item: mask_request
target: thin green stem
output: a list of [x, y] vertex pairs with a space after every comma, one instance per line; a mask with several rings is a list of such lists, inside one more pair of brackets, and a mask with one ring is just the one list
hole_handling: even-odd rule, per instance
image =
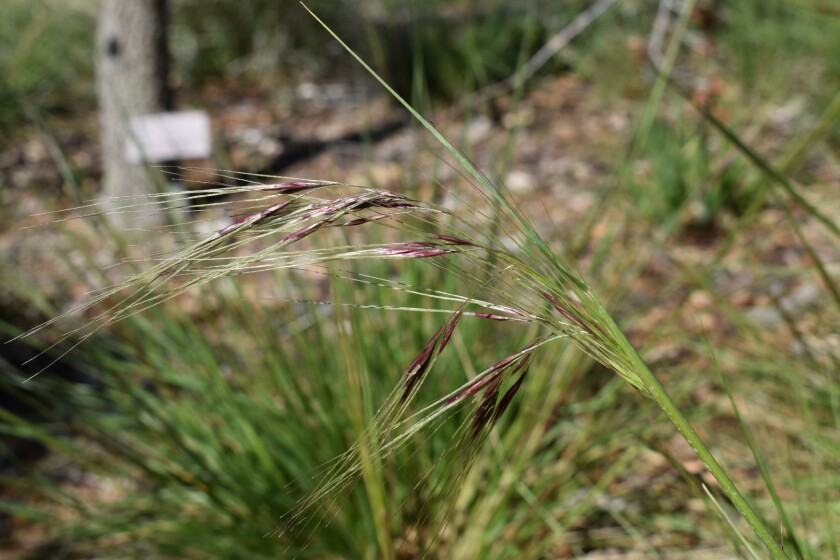
[[661, 101], [670, 76], [674, 68], [688, 25], [696, 0], [692, 0], [683, 6], [681, 14], [676, 22], [676, 26], [660, 66], [657, 68], [658, 72], [657, 78], [647, 103], [631, 150], [643, 148], [647, 143], [657, 109]]
[[747, 520], [759, 538], [769, 550], [775, 560], [791, 560], [776, 541], [759, 515], [741, 493], [725, 471], [679, 409], [664, 387], [650, 370], [645, 365], [639, 375], [645, 383], [652, 397], [668, 417], [677, 429], [709, 469], [724, 491], [740, 512]]

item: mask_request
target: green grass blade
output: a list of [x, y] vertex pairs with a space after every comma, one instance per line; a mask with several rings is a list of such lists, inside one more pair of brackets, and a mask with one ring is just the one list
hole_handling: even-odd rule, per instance
[[759, 448], [751, 430], [744, 419], [731, 391], [718, 365], [716, 356], [707, 340], [707, 345], [721, 385], [729, 400], [738, 423], [759, 469], [760, 473], [788, 536], [794, 545], [797, 558], [803, 558], [803, 549], [804, 541], [798, 536], [785, 507], [779, 495], [763, 454]]
[[477, 168], [462, 151], [455, 146], [444, 136], [408, 102], [402, 97], [370, 66], [324, 22], [308, 8], [305, 4], [301, 3], [317, 22], [369, 73], [431, 134], [483, 188], [487, 190], [500, 205], [513, 216], [523, 228], [527, 236], [563, 275], [568, 280], [580, 289], [587, 290], [587, 285], [563, 265], [530, 223], [511, 203], [500, 189], [481, 172]]
[[729, 127], [725, 124], [710, 111], [697, 105], [691, 101], [690, 95], [674, 82], [670, 81], [671, 86], [696, 109], [704, 119], [708, 122], [754, 164], [765, 177], [782, 188], [786, 193], [818, 220], [835, 235], [840, 237], [840, 227], [833, 220], [818, 209], [799, 193], [787, 179], [768, 162], [750, 147]]

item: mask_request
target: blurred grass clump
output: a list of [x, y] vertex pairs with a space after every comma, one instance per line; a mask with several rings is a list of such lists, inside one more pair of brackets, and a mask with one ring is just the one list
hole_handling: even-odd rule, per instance
[[725, 49], [720, 54], [732, 63], [743, 86], [743, 99], [781, 100], [792, 97], [812, 97], [817, 102], [825, 102], [837, 89], [840, 78], [840, 40], [837, 31], [840, 26], [840, 13], [825, 3], [794, 0], [777, 0], [766, 2], [751, 0], [728, 6], [718, 33]]
[[[333, 0], [318, 7], [321, 14], [364, 53], [402, 93], [446, 99], [511, 75], [522, 58], [539, 46], [547, 31], [534, 9], [508, 0], [496, 0], [491, 4], [473, 1], [419, 5], [405, 0], [361, 7], [344, 0]], [[294, 2], [264, 0], [230, 1], [171, 0], [169, 38], [173, 63], [171, 81], [176, 87], [195, 88], [218, 78], [251, 81], [264, 88], [295, 85], [287, 82], [312, 73], [332, 74], [338, 79], [347, 79], [347, 67], [336, 59], [336, 45], [323, 39], [315, 22]], [[33, 118], [32, 110], [39, 118], [94, 108], [94, 81], [96, 2], [85, 0], [62, 2], [51, 0], [7, 0], [0, 24], [0, 127], [12, 134]], [[576, 6], [563, 7], [562, 13], [575, 14]]]
[[[535, 6], [502, 0], [488, 2], [432, 2], [420, 5], [407, 2], [391, 2], [389, 7], [376, 16], [366, 47], [360, 51], [401, 95], [418, 103], [434, 100], [449, 100], [510, 77], [522, 63], [539, 48], [547, 37], [549, 29]], [[564, 6], [560, 10], [552, 10], [555, 16], [576, 14], [575, 6]]]
[[662, 119], [656, 119], [653, 123], [644, 148], [639, 156], [649, 167], [631, 182], [630, 189], [640, 212], [647, 215], [649, 219], [672, 219], [686, 209], [687, 205], [694, 204], [686, 225], [706, 229], [717, 226], [724, 213], [739, 215], [746, 209], [753, 198], [749, 189], [756, 187], [744, 181], [749, 175], [740, 161], [734, 161], [724, 166], [717, 163], [724, 159], [713, 146], [721, 146], [705, 124], [684, 122], [670, 123]]
[[4, 2], [0, 26], [0, 130], [4, 131], [0, 144], [8, 142], [17, 128], [31, 121], [33, 112], [44, 113], [68, 113], [79, 109], [79, 105], [91, 106], [93, 99], [93, 52], [95, 16], [95, 6], [90, 2], [83, 0], [64, 2], [48, 0], [9, 0]]
[[[50, 475], [12, 479], [17, 490], [50, 505], [29, 510], [4, 500], [2, 508], [48, 523], [68, 549], [103, 557], [144, 556], [274, 558], [279, 552], [300, 557], [390, 557], [396, 548], [444, 554], [455, 539], [436, 540], [435, 534], [450, 512], [451, 505], [427, 493], [428, 477], [441, 476], [441, 464], [465, 461], [467, 457], [446, 455], [464, 415], [456, 416], [378, 467], [380, 473], [331, 503], [320, 504], [327, 521], [314, 540], [306, 523], [280, 541], [264, 537], [319, 486], [331, 463], [355, 443], [429, 335], [438, 326], [433, 317], [377, 311], [319, 307], [308, 309], [230, 298], [239, 288], [232, 283], [204, 290], [201, 298], [209, 312], [192, 319], [166, 308], [127, 320], [76, 354], [77, 362], [97, 383], [93, 385], [68, 384], [46, 377], [31, 390], [48, 422], [39, 426], [5, 413], [2, 433], [43, 442], [58, 454], [60, 472], [79, 468], [84, 474], [75, 490], [61, 487]], [[467, 379], [457, 372], [479, 370], [523, 345], [523, 337], [494, 334], [482, 320], [465, 323], [456, 336], [460, 356], [446, 355], [438, 366], [454, 374], [433, 377], [423, 391], [431, 395], [445, 394]], [[334, 290], [335, 298], [383, 307], [423, 305], [423, 299], [409, 294], [398, 296], [362, 286], [344, 294]], [[453, 281], [429, 266], [409, 266], [399, 274], [402, 281], [446, 289]], [[277, 275], [277, 281], [313, 299], [320, 288], [291, 275]], [[513, 438], [495, 453], [512, 454], [521, 441]], [[477, 479], [468, 485], [480, 496], [490, 496]], [[481, 537], [469, 546], [483, 548], [493, 541]], [[463, 517], [458, 523], [464, 531], [476, 521]], [[394, 274], [386, 268], [364, 270], [371, 274]], [[477, 345], [493, 341], [493, 353]], [[535, 422], [529, 413], [517, 422]], [[488, 457], [493, 471], [503, 468]], [[533, 443], [532, 452], [546, 453]]]
[[[537, 10], [535, 6], [506, 0], [443, 2], [439, 1], [420, 3], [404, 0], [358, 5], [341, 0], [334, 0], [318, 6], [319, 13], [348, 41], [359, 46], [360, 51], [400, 93], [423, 103], [425, 96], [435, 100], [451, 100], [456, 96], [510, 76], [522, 61], [539, 47], [548, 30], [541, 16], [550, 14], [553, 21], [572, 16], [584, 6], [585, 2], [572, 2], [558, 10]], [[314, 70], [344, 78], [349, 69], [335, 59], [336, 45], [323, 39], [315, 22], [294, 2], [275, 2], [268, 0], [251, 0], [244, 2], [180, 0], [173, 3], [173, 48], [177, 74], [191, 85], [219, 76], [271, 79], [278, 71], [287, 76]]]
[[[195, 87], [214, 77], [275, 79], [280, 74], [321, 67], [325, 71], [333, 70], [330, 46], [317, 35], [316, 28], [296, 1], [248, 0], [240, 2], [221, 0], [170, 0], [171, 17], [170, 44], [174, 65], [173, 71], [180, 83], [187, 87]], [[358, 37], [359, 31], [358, 25], [350, 25], [351, 18], [341, 18], [340, 14], [350, 12], [358, 13], [358, 8], [346, 0], [332, 0], [321, 4], [325, 14], [345, 23], [341, 30], [353, 37]]]

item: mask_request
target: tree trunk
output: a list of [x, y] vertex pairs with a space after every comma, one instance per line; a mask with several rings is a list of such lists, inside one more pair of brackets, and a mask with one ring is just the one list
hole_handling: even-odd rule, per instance
[[[129, 121], [132, 116], [160, 112], [170, 108], [170, 95], [167, 83], [168, 65], [166, 0], [101, 0], [97, 38], [97, 87], [100, 111], [103, 169], [102, 207], [112, 211], [131, 202], [108, 200], [113, 198], [140, 195], [156, 192], [154, 179], [145, 166], [129, 163], [126, 159], [126, 142], [129, 137]], [[119, 227], [153, 226], [162, 222], [162, 216], [145, 211], [110, 214], [113, 223]]]

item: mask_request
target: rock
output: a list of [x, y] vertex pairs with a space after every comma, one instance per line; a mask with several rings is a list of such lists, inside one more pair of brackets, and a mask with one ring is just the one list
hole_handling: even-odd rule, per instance
[[536, 186], [534, 176], [526, 171], [518, 170], [513, 170], [506, 175], [504, 182], [506, 187], [512, 192], [516, 194], [527, 194], [533, 192]]
[[781, 304], [784, 309], [792, 314], [799, 313], [817, 302], [822, 296], [822, 290], [816, 283], [810, 282], [799, 286], [790, 294], [781, 299]]
[[772, 307], [753, 307], [746, 312], [746, 315], [751, 319], [768, 327], [778, 327], [782, 322], [782, 317], [778, 310]]
[[493, 124], [489, 118], [483, 115], [479, 115], [470, 122], [467, 129], [467, 141], [471, 144], [479, 143], [488, 138], [492, 132]]

